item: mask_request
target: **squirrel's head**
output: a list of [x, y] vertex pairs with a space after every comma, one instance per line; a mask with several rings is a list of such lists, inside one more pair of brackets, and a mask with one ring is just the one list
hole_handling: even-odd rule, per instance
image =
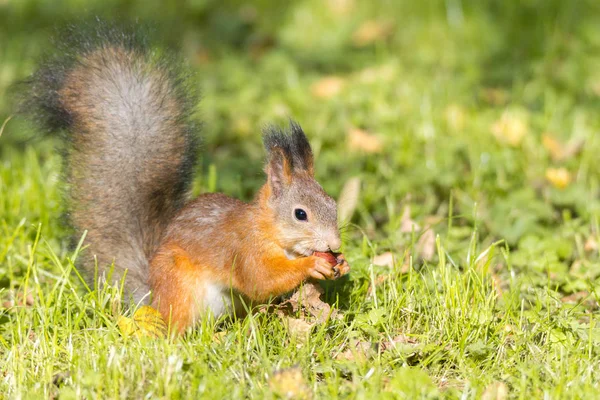
[[268, 194], [268, 206], [274, 213], [274, 221], [280, 235], [282, 246], [289, 256], [312, 255], [314, 251], [325, 252], [339, 249], [341, 242], [337, 219], [337, 206], [335, 200], [326, 193], [314, 178], [313, 157], [310, 145], [300, 126], [290, 120], [290, 132], [285, 132], [275, 127], [269, 127], [264, 134], [264, 144], [268, 154], [266, 167]]

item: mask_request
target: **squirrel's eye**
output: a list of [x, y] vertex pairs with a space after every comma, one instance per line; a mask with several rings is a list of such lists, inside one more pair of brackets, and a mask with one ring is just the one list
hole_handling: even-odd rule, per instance
[[295, 209], [294, 212], [296, 219], [300, 221], [307, 221], [308, 217], [306, 211], [302, 209]]

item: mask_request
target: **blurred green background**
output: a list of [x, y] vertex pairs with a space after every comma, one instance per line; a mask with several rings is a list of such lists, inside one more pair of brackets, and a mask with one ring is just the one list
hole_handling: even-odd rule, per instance
[[[11, 114], [8, 87], [31, 73], [42, 54], [52, 52], [51, 38], [56, 26], [94, 17], [152, 22], [164, 46], [178, 48], [197, 75], [194, 82], [204, 97], [197, 111], [203, 123], [203, 154], [194, 191], [219, 190], [248, 200], [263, 181], [260, 130], [268, 122], [284, 124], [290, 116], [300, 122], [310, 137], [317, 156], [317, 174], [324, 187], [337, 197], [350, 177], [359, 177], [362, 183], [357, 209], [352, 220], [360, 229], [350, 229], [349, 238], [361, 239], [361, 231], [380, 248], [402, 250], [409, 239], [400, 232], [403, 208], [409, 204], [412, 218], [422, 226], [435, 224], [435, 232], [448, 240], [447, 246], [461, 254], [466, 253], [474, 226], [483, 245], [503, 238], [514, 251], [512, 261], [518, 267], [545, 274], [548, 268], [558, 274], [559, 284], [568, 286], [574, 262], [585, 264], [586, 279], [600, 275], [593, 239], [599, 210], [597, 157], [600, 147], [596, 133], [600, 127], [600, 3], [593, 1], [528, 0], [524, 1], [381, 1], [337, 0], [279, 2], [190, 1], [5, 1], [0, 2], [0, 120]], [[7, 123], [0, 144], [2, 163], [16, 174], [28, 154], [42, 165], [49, 161], [54, 191], [59, 169], [52, 139], [38, 140], [28, 125], [16, 118]], [[59, 196], [49, 195], [45, 206], [4, 195], [4, 219], [8, 227], [25, 217], [53, 220], [61, 208]], [[14, 192], [9, 181], [14, 178], [4, 178], [2, 190]]]

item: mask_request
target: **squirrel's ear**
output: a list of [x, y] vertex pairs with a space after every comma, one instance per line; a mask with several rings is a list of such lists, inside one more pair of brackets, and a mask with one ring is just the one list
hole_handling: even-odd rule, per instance
[[273, 148], [270, 152], [269, 157], [269, 161], [266, 168], [268, 183], [274, 196], [278, 197], [286, 187], [290, 185], [292, 181], [292, 166], [289, 161], [285, 156], [281, 148]]

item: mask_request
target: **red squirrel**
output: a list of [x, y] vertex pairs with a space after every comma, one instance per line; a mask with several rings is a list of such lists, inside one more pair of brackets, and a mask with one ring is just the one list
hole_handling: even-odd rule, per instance
[[[271, 126], [263, 135], [267, 158], [265, 170], [268, 179], [249, 204], [219, 193], [204, 194], [186, 203], [197, 155], [197, 129], [191, 116], [194, 101], [177, 66], [170, 56], [153, 52], [138, 33], [100, 24], [93, 35], [79, 36], [72, 29], [68, 34], [71, 39], [59, 49], [63, 57], [45, 64], [27, 81], [30, 89], [22, 108], [48, 130], [66, 132], [68, 140], [66, 171], [70, 195], [69, 216], [77, 239], [87, 230], [82, 268], [92, 282], [97, 268], [100, 280], [115, 284], [124, 279], [125, 294], [138, 303], [150, 302], [180, 332], [194, 325], [204, 312], [211, 312], [218, 317], [236, 307], [238, 301], [261, 302], [293, 290], [308, 278], [334, 279], [349, 272], [349, 267], [342, 255], [333, 263], [321, 253], [330, 253], [341, 246], [336, 203], [315, 180], [312, 149], [301, 127], [292, 121], [288, 132]], [[113, 275], [108, 275], [114, 262]]]

